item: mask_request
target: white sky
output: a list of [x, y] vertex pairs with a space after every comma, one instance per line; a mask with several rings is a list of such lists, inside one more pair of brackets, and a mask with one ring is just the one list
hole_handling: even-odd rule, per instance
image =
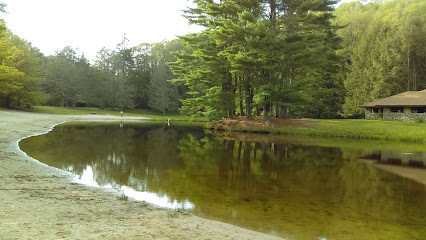
[[[55, 50], [61, 50], [66, 46], [70, 46], [82, 53], [90, 60], [95, 60], [97, 52], [103, 48], [115, 49], [117, 44], [122, 41], [124, 33], [129, 40], [129, 47], [144, 43], [151, 43], [174, 39], [178, 36], [194, 32], [200, 32], [201, 28], [193, 25], [189, 26], [187, 20], [182, 16], [182, 11], [192, 4], [192, 1], [184, 0], [0, 0], [8, 5], [5, 10], [9, 13], [2, 15], [12, 32], [22, 38], [32, 43], [33, 46], [38, 48], [46, 55], [54, 54]], [[352, 0], [341, 0], [345, 2]]]
[[197, 26], [188, 26], [188, 21], [182, 16], [182, 11], [192, 4], [192, 1], [182, 0], [0, 0], [8, 5], [5, 10], [9, 13], [2, 15], [12, 32], [22, 38], [32, 43], [33, 46], [38, 48], [46, 55], [54, 54], [55, 50], [60, 50], [69, 45], [83, 53], [89, 60], [95, 60], [97, 53], [103, 46], [113, 50], [122, 39], [124, 34], [130, 41], [128, 47], [135, 46], [141, 43], [151, 43], [174, 39], [178, 36], [201, 31]]

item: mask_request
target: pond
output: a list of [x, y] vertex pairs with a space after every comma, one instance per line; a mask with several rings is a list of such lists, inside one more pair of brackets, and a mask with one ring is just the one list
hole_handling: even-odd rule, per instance
[[[30, 156], [48, 165], [74, 173], [78, 182], [94, 186], [115, 188], [132, 197], [165, 207], [185, 209], [201, 217], [226, 222], [242, 227], [291, 239], [424, 239], [426, 235], [426, 189], [424, 185], [380, 170], [360, 159], [369, 157], [389, 159], [388, 151], [392, 152], [391, 156], [396, 156], [395, 150], [409, 148], [413, 151], [424, 149], [422, 145], [399, 143], [395, 146], [382, 142], [370, 142], [299, 139], [264, 135], [225, 133], [220, 136], [205, 133], [202, 127], [148, 122], [128, 123], [69, 123], [57, 126], [50, 133], [25, 139], [20, 142], [20, 148]], [[415, 166], [419, 167], [418, 153]]]

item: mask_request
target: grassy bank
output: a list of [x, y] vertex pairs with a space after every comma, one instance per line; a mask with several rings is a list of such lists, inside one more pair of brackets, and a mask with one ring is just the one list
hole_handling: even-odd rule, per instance
[[248, 121], [242, 118], [229, 120], [225, 119], [209, 124], [208, 128], [225, 131], [248, 132], [260, 132], [276, 134], [282, 134], [306, 136], [333, 137], [359, 139], [392, 140], [426, 142], [426, 123], [401, 122], [385, 121], [375, 121], [359, 119], [353, 120], [325, 120], [303, 119], [272, 119], [270, 123], [265, 125], [260, 118]]
[[[41, 106], [35, 106], [30, 109], [18, 109], [21, 110], [31, 112], [50, 114], [69, 115], [86, 115], [94, 113], [98, 115], [105, 115], [120, 116], [120, 110], [115, 110], [92, 108], [87, 107], [77, 108], [65, 108], [61, 107]], [[166, 120], [169, 118], [173, 121], [193, 121], [206, 122], [209, 120], [204, 117], [197, 117], [193, 119], [189, 116], [182, 115], [178, 113], [174, 114], [168, 114], [164, 115], [154, 112], [146, 110], [138, 109], [130, 109], [124, 111], [124, 116], [140, 116], [149, 118], [152, 120]]]
[[346, 138], [369, 139], [394, 140], [405, 141], [413, 141], [426, 142], [426, 124], [422, 123], [403, 122], [383, 121], [378, 121], [358, 119], [356, 120], [319, 120], [317, 124], [307, 128], [279, 128], [271, 131], [271, 133], [283, 133], [295, 135], [306, 135], [328, 137], [341, 137]]

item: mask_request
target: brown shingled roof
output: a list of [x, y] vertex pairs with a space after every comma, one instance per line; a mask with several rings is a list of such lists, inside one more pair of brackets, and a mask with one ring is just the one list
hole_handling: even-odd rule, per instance
[[401, 93], [396, 95], [381, 99], [358, 106], [361, 107], [365, 107], [363, 108], [372, 107], [405, 107], [403, 106], [410, 107], [426, 107], [426, 90], [422, 90], [424, 91], [409, 91]]

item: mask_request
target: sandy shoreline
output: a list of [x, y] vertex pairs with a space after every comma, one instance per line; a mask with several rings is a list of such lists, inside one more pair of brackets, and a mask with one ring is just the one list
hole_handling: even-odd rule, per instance
[[51, 167], [46, 166], [26, 156], [18, 147], [17, 142], [21, 139], [28, 136], [47, 132], [55, 125], [69, 121], [139, 120], [143, 118], [90, 115], [81, 116], [51, 115], [0, 110], [0, 230], [0, 239], [172, 239], [281, 239], [275, 236], [256, 232], [219, 222], [200, 218], [190, 214], [181, 213], [171, 210], [157, 208], [147, 203], [130, 200], [124, 201], [118, 199], [118, 194], [115, 190], [84, 186], [72, 182], [72, 175]]

